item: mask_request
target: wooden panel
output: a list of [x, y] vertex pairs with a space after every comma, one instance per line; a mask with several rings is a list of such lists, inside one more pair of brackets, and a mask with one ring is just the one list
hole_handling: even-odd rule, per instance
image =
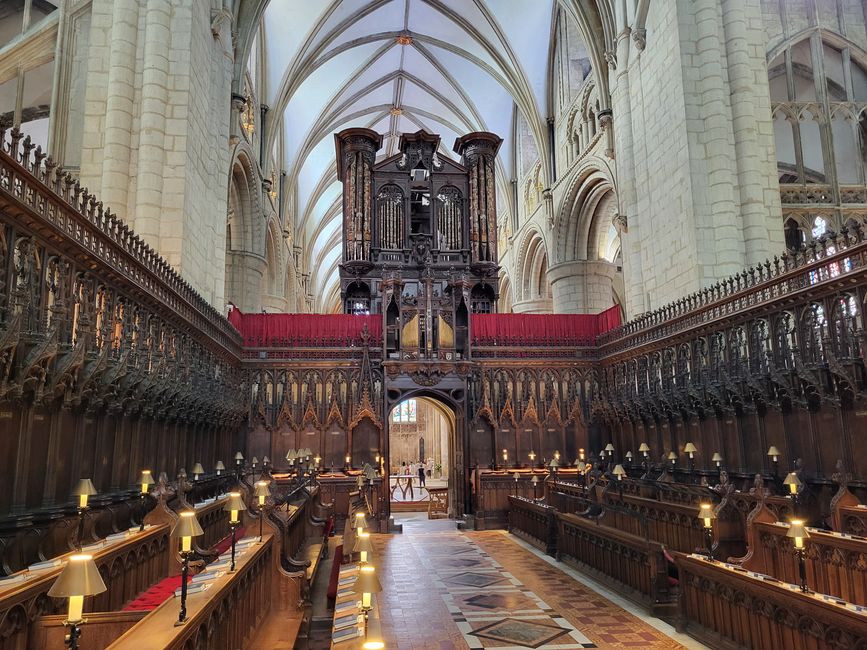
[[588, 569], [600, 577], [607, 578], [606, 582], [647, 606], [657, 614], [671, 613], [675, 596], [669, 589], [666, 562], [662, 545], [617, 530], [602, 526], [572, 514], [557, 513], [558, 529], [558, 556], [565, 561], [574, 563], [583, 569]]
[[[145, 611], [129, 612], [86, 612], [86, 623], [81, 626], [82, 632], [79, 645], [82, 650], [103, 650], [129, 629], [136, 624], [149, 613]], [[34, 622], [29, 647], [35, 650], [45, 648], [62, 648], [68, 629], [64, 624], [65, 616], [61, 615], [41, 616]]]
[[748, 572], [675, 552], [675, 559], [680, 575], [679, 628], [711, 647], [723, 649], [752, 648], [758, 650], [782, 648], [789, 650], [838, 650], [842, 648], [861, 648], [867, 641], [867, 616], [848, 610], [846, 605], [824, 600], [819, 594], [805, 594], [785, 583], [751, 576]]

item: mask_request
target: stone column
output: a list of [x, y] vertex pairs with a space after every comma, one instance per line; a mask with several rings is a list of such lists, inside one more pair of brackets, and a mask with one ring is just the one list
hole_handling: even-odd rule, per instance
[[536, 313], [540, 314], [545, 313], [552, 313], [552, 299], [547, 297], [545, 298], [537, 298], [525, 300], [513, 303], [512, 309], [513, 313], [528, 313], [532, 314]]
[[616, 269], [615, 265], [605, 260], [595, 261], [574, 261], [557, 264], [549, 268], [547, 275], [552, 288], [553, 304], [553, 313], [597, 313], [610, 307], [614, 304], [612, 296], [612, 284]]
[[171, 41], [170, 23], [171, 19], [171, 8], [168, 0], [147, 0], [146, 25], [142, 76], [141, 105], [134, 228], [153, 248], [159, 249], [160, 223], [162, 214], [164, 169], [165, 129], [167, 107], [168, 57]]
[[135, 96], [138, 25], [140, 4], [137, 0], [114, 0], [108, 55], [109, 64], [104, 127], [104, 137], [100, 199], [122, 218], [128, 219], [130, 214], [129, 187], [129, 175], [131, 159], [131, 134], [133, 123]]
[[765, 57], [765, 36], [762, 26], [762, 9], [759, 0], [723, 0], [722, 7], [727, 70], [731, 103], [732, 127], [737, 165], [737, 188], [743, 224], [745, 259], [747, 266], [761, 263], [782, 249], [784, 240], [768, 82], [767, 65]]

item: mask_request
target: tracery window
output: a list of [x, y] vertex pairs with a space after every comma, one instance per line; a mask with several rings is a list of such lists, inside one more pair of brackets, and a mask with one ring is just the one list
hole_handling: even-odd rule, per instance
[[392, 413], [392, 422], [397, 423], [415, 423], [417, 420], [417, 404], [415, 399], [408, 399], [405, 400], [395, 407]]
[[790, 46], [769, 64], [769, 77], [779, 177], [783, 204], [827, 204], [840, 206], [867, 201], [867, 186], [865, 176], [867, 165], [867, 69], [857, 61], [857, 54], [849, 47], [838, 49], [822, 41], [820, 33], [816, 32], [812, 36]]

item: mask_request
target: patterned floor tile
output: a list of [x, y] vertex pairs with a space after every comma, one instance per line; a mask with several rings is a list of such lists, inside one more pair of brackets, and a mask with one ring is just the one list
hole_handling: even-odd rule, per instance
[[569, 650], [581, 648], [600, 648], [640, 650], [675, 650], [683, 646], [522, 547], [501, 531], [465, 533], [455, 530], [454, 523], [442, 520], [432, 522], [409, 517], [402, 535], [374, 535], [375, 561], [384, 590], [378, 596], [383, 632], [389, 647], [410, 650], [457, 650], [495, 648], [506, 650], [533, 648], [544, 650]]

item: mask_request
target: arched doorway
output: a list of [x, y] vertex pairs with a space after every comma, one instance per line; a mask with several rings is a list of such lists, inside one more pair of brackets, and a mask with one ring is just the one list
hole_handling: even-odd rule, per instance
[[427, 510], [431, 501], [437, 504], [443, 501], [447, 502], [447, 491], [453, 463], [452, 443], [454, 435], [454, 413], [437, 400], [421, 396], [406, 398], [394, 406], [388, 416], [389, 444], [389, 476], [389, 496], [393, 510]]
[[[404, 397], [389, 410], [386, 420], [388, 447], [386, 458], [389, 480], [386, 486], [390, 512], [426, 512], [430, 509], [451, 517], [457, 516], [455, 478], [464, 476], [455, 456], [457, 423], [454, 408], [434, 397], [422, 394]], [[419, 477], [419, 468], [423, 472], [424, 478]]]

